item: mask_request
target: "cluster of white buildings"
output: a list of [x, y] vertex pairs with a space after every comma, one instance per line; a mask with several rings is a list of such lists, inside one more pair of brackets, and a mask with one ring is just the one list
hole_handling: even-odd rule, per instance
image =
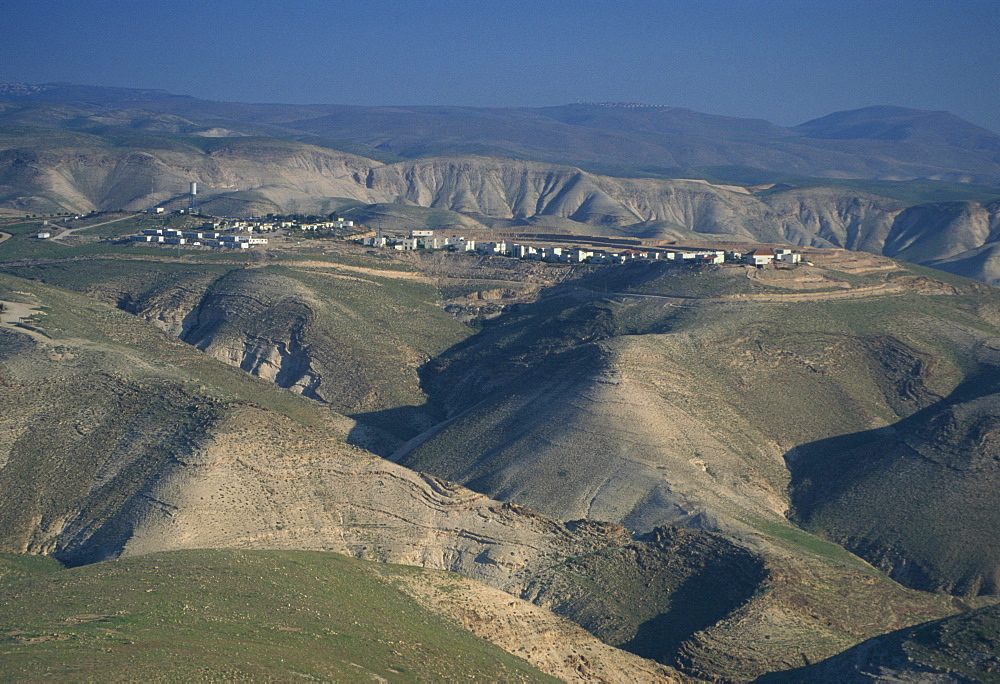
[[195, 231], [183, 231], [166, 228], [164, 229], [144, 229], [140, 235], [133, 235], [129, 237], [129, 241], [161, 244], [218, 247], [237, 249], [248, 249], [254, 246], [268, 244], [268, 239], [236, 234], [223, 234], [215, 232]]
[[368, 236], [361, 239], [361, 243], [366, 246], [392, 248], [401, 251], [412, 251], [420, 249], [436, 250], [445, 249], [452, 251], [477, 251], [477, 241], [456, 236], [443, 237], [434, 235], [434, 230], [413, 230], [408, 237], [387, 236], [380, 233], [375, 236]]
[[550, 247], [534, 246], [505, 241], [486, 243], [479, 251], [484, 254], [499, 255], [522, 259], [571, 263], [618, 264], [636, 260], [662, 260], [692, 263], [705, 263], [720, 264], [725, 261], [725, 252], [721, 250], [645, 249], [626, 249], [614, 251], [576, 247]]
[[734, 261], [743, 261], [748, 264], [760, 267], [767, 265], [774, 264], [793, 265], [801, 262], [801, 254], [794, 252], [789, 249], [777, 249], [759, 248], [747, 253], [732, 252], [732, 257]]
[[294, 222], [282, 222], [250, 218], [252, 219], [226, 219], [204, 222], [201, 226], [200, 231], [232, 231], [255, 232], [274, 232], [280, 228], [285, 228], [294, 225]]
[[226, 230], [250, 232], [274, 232], [280, 229], [291, 229], [307, 231], [320, 231], [355, 227], [354, 221], [341, 218], [335, 220], [310, 223], [303, 223], [287, 220], [275, 220], [263, 218], [248, 218], [246, 219], [225, 219], [203, 223], [200, 230]]
[[725, 251], [718, 249], [690, 249], [676, 248], [605, 250], [558, 246], [535, 246], [504, 240], [477, 244], [475, 240], [454, 236], [444, 237], [435, 235], [433, 230], [414, 230], [407, 237], [379, 235], [363, 237], [360, 242], [366, 246], [389, 248], [404, 251], [423, 249], [433, 250], [446, 249], [450, 251], [468, 252], [473, 251], [481, 254], [553, 262], [576, 263], [618, 264], [636, 260], [662, 260], [680, 263], [721, 264], [727, 262], [741, 262], [756, 266], [763, 266], [772, 264], [791, 265], [801, 262], [801, 255], [789, 249], [774, 249], [760, 248], [747, 253]]
[[351, 220], [347, 220], [339, 218], [331, 221], [324, 221], [312, 223], [297, 223], [291, 222], [290, 225], [283, 225], [290, 222], [283, 222], [282, 227], [286, 227], [306, 231], [319, 231], [335, 229], [353, 228], [355, 223]]
[[623, 263], [636, 259], [658, 259], [707, 263], [724, 263], [726, 254], [721, 250], [685, 250], [679, 249], [641, 250], [629, 249], [616, 251], [554, 246], [547, 247], [527, 245], [505, 240], [481, 243], [463, 237], [453, 236], [446, 237], [436, 236], [432, 230], [414, 230], [406, 237], [378, 235], [362, 238], [361, 243], [366, 246], [391, 248], [402, 251], [425, 249], [433, 250], [444, 249], [463, 252], [474, 251], [480, 254], [502, 256], [521, 259], [569, 263], [597, 263], [604, 264]]

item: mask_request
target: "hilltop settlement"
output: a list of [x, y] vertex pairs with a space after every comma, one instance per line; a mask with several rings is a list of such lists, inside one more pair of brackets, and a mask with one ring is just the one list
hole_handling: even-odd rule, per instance
[[550, 262], [603, 264], [620, 264], [635, 260], [662, 260], [695, 264], [721, 264], [727, 262], [742, 262], [759, 267], [773, 264], [791, 266], [801, 262], [801, 254], [787, 248], [759, 248], [746, 252], [706, 249], [674, 248], [667, 247], [611, 250], [574, 246], [532, 245], [504, 239], [479, 243], [473, 239], [460, 236], [436, 236], [433, 230], [413, 230], [406, 236], [389, 236], [380, 232], [360, 238], [359, 242], [365, 246], [394, 249], [400, 251], [431, 250], [445, 250], [453, 252], [475, 252], [480, 254]]

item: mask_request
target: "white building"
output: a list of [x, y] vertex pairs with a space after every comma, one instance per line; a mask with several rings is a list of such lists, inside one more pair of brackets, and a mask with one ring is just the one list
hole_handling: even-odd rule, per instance
[[775, 253], [770, 249], [758, 248], [744, 255], [744, 260], [749, 264], [758, 267], [774, 263], [775, 258]]
[[790, 265], [801, 263], [801, 255], [789, 249], [777, 249], [775, 252], [775, 260], [780, 263]]

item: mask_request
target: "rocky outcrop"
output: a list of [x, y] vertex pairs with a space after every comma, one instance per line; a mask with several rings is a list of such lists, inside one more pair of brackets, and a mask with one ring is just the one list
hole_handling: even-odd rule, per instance
[[508, 594], [454, 575], [445, 576], [425, 574], [421, 577], [401, 576], [394, 578], [401, 589], [432, 610], [449, 616], [467, 629], [512, 653], [523, 658], [542, 671], [568, 682], [634, 682], [638, 684], [649, 682], [688, 682], [690, 678], [673, 669], [606, 644], [574, 623], [532, 603], [515, 598]]

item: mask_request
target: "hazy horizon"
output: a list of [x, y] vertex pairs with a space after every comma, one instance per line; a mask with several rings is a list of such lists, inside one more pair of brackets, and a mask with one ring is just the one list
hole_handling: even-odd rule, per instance
[[292, 2], [279, 5], [225, 0], [207, 5], [185, 1], [144, 3], [141, 10], [101, 2], [57, 0], [42, 5], [15, 0], [6, 10], [7, 39], [0, 47], [0, 80], [29, 83], [68, 82], [87, 85], [160, 89], [181, 95], [235, 102], [396, 106], [540, 107], [582, 102], [630, 102], [686, 108], [710, 114], [762, 119], [787, 127], [835, 112], [883, 104], [951, 113], [994, 131], [1000, 131], [999, 3], [992, 0], [957, 0], [949, 3], [896, 1], [827, 3], [814, 0], [763, 2], [566, 2], [562, 0], [499, 3], [423, 2]]

